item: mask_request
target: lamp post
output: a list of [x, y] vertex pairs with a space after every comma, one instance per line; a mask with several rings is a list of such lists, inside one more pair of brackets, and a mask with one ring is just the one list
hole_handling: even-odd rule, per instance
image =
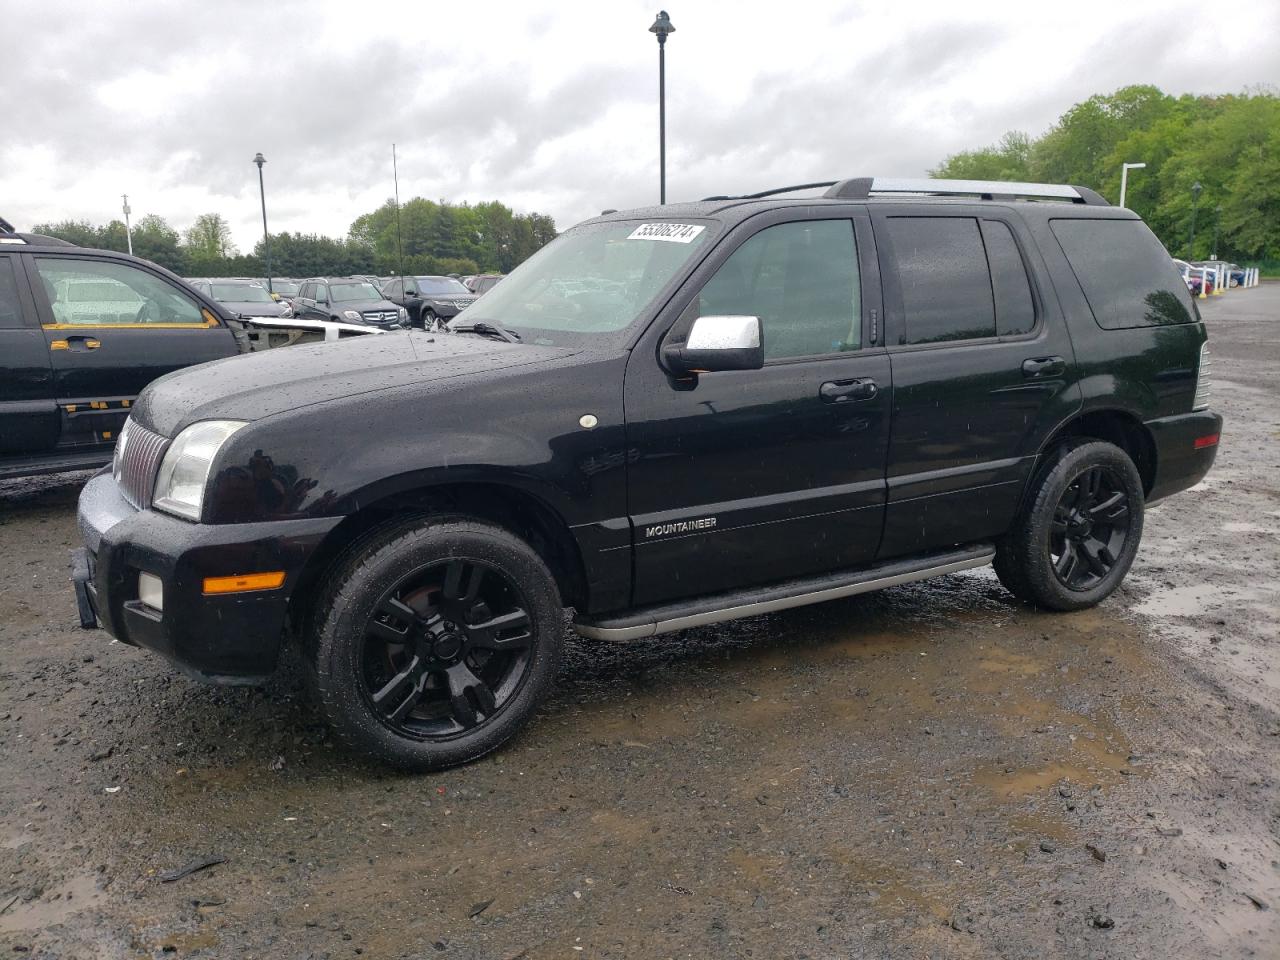
[[1122, 179], [1119, 204], [1121, 208], [1125, 208], [1127, 188], [1127, 179], [1128, 171], [1132, 169], [1141, 169], [1146, 167], [1145, 161], [1140, 163], [1122, 163]]
[[1215, 207], [1214, 238], [1210, 259], [1215, 261], [1218, 260], [1218, 249], [1220, 233], [1220, 217], [1222, 210], [1221, 204]]
[[122, 195], [123, 206], [122, 208], [125, 220], [128, 252], [131, 256], [133, 255], [130, 220], [131, 209], [128, 202], [127, 194]]
[[649, 31], [655, 34], [659, 45], [659, 90], [660, 112], [660, 204], [665, 204], [665, 43], [668, 35], [676, 31], [666, 11], [660, 11]]
[[263, 177], [263, 166], [266, 162], [261, 152], [257, 152], [252, 162], [258, 167], [260, 186], [260, 193], [263, 222], [267, 281], [269, 293], [273, 293], [272, 274], [270, 243], [265, 205], [265, 193]]
[[1199, 181], [1195, 181], [1191, 188], [1193, 199], [1193, 206], [1190, 227], [1188, 250], [1187, 259], [1190, 263], [1193, 257], [1196, 217], [1198, 205], [1198, 201], [1203, 189]]

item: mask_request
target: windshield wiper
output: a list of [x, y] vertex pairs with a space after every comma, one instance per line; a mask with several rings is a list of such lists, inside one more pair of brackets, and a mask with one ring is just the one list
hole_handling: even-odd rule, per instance
[[496, 321], [477, 320], [473, 322], [449, 326], [453, 332], [460, 333], [473, 332], [485, 336], [497, 337], [507, 342], [514, 343], [521, 341], [520, 335], [504, 327]]

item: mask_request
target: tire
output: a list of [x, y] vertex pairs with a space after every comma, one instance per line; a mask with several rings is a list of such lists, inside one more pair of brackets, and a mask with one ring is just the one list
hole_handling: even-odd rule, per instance
[[421, 313], [423, 331], [431, 332], [436, 326], [438, 318], [434, 311], [427, 309]]
[[556, 583], [542, 560], [529, 545], [502, 528], [461, 516], [418, 517], [390, 529], [380, 528], [348, 552], [320, 593], [312, 653], [317, 700], [339, 737], [354, 750], [405, 770], [436, 771], [478, 758], [504, 744], [523, 726], [554, 680], [563, 649], [564, 615]]
[[1069, 611], [1095, 606], [1118, 588], [1136, 556], [1142, 533], [1145, 498], [1140, 474], [1126, 452], [1107, 442], [1075, 438], [1056, 448], [1035, 476], [1026, 503], [1009, 532], [998, 541], [994, 567], [1000, 582], [1019, 599], [1048, 610]]

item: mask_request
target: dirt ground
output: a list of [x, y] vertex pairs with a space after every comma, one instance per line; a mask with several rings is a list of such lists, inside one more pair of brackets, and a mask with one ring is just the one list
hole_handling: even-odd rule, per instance
[[[1280, 958], [1280, 283], [1200, 302], [1211, 330], [1215, 406], [1228, 418], [1216, 469], [1204, 484], [1151, 510], [1138, 560], [1123, 590], [1095, 611], [1041, 615], [1012, 601], [987, 570], [619, 648], [574, 641], [556, 694], [515, 744], [474, 765], [434, 776], [395, 776], [334, 745], [292, 670], [264, 690], [204, 688], [177, 675], [160, 659], [78, 628], [66, 570], [80, 476], [0, 483], [0, 936], [3, 955], [47, 957], [424, 958], [1147, 958]], [[167, 883], [161, 874], [207, 856], [226, 861]]]

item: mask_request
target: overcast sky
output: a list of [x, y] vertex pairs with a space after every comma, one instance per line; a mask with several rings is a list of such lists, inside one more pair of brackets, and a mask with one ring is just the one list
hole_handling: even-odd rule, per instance
[[[119, 218], [121, 193], [128, 192], [135, 219], [156, 212], [182, 230], [202, 211], [224, 214], [242, 251], [262, 234], [254, 152], [264, 152], [270, 229], [344, 235], [351, 221], [392, 195], [391, 143], [398, 144], [401, 199], [500, 200], [520, 211], [548, 212], [562, 230], [606, 207], [634, 207], [657, 199], [657, 43], [647, 30], [658, 8], [655, 2], [382, 2], [28, 2], [0, 0], [5, 63], [0, 69], [0, 213], [23, 229], [43, 220]], [[1231, 92], [1280, 81], [1280, 2], [1252, 0], [1217, 7], [1230, 17], [1219, 25], [1207, 19], [1215, 5], [1177, 0], [958, 3], [669, 0], [676, 31], [668, 43], [668, 199], [676, 200], [854, 175], [919, 175], [952, 152], [993, 142], [1009, 128], [1039, 135], [1074, 101], [1128, 84], [1153, 83], [1171, 93]]]

